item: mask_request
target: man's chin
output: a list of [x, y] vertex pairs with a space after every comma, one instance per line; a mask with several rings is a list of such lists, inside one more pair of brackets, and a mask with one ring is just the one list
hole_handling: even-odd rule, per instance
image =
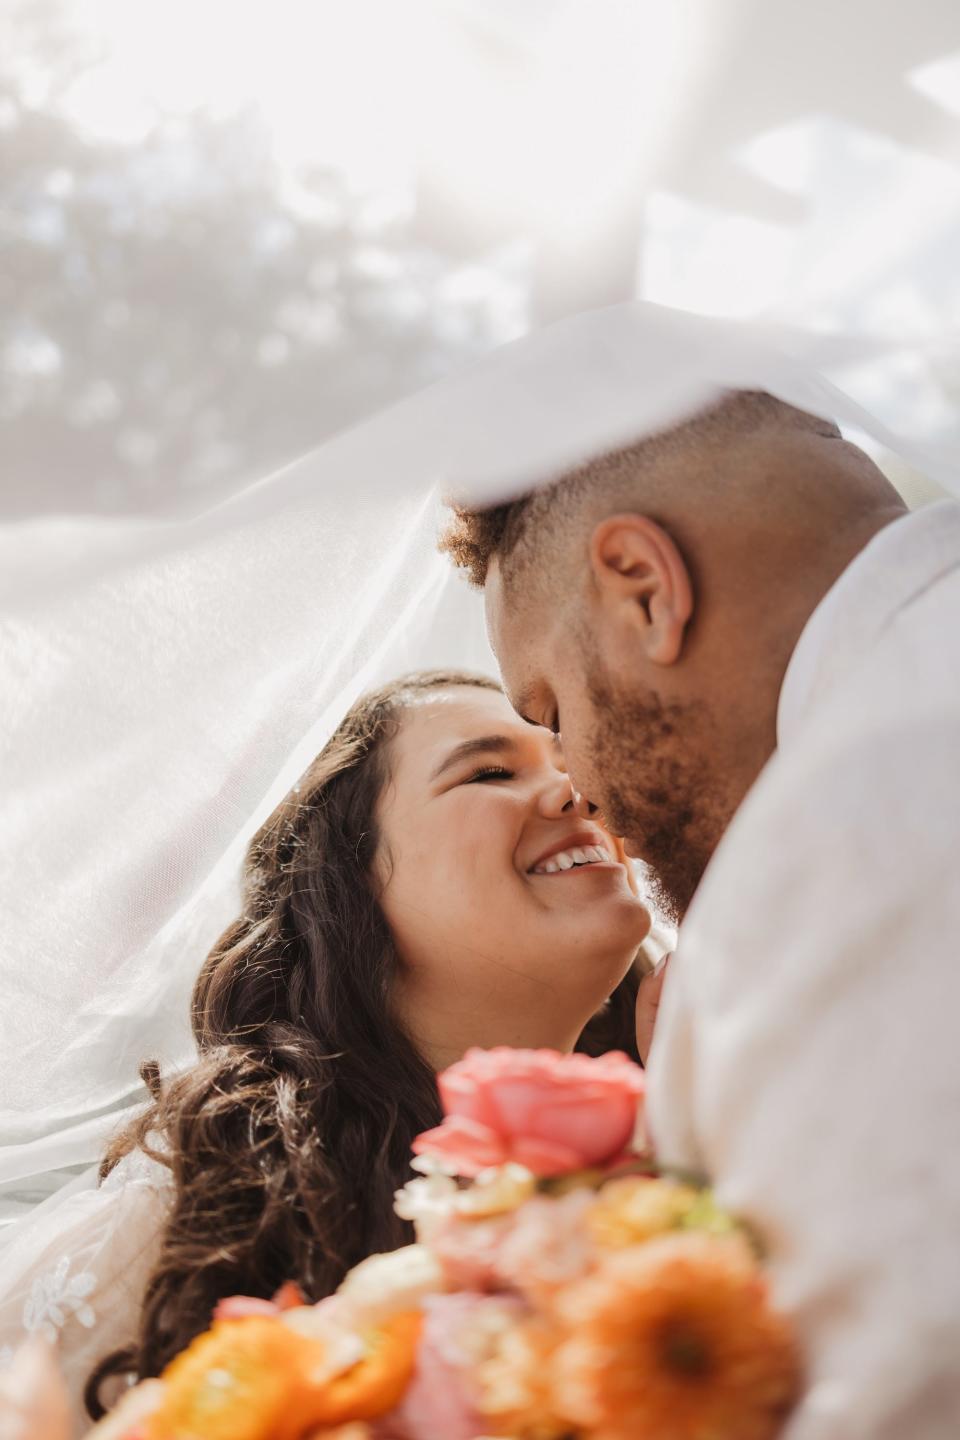
[[679, 925], [684, 918], [703, 875], [708, 857], [700, 856], [690, 847], [678, 847], [668, 852], [644, 842], [625, 838], [623, 842], [626, 855], [644, 865], [646, 874], [640, 890], [650, 898], [659, 915], [672, 924]]

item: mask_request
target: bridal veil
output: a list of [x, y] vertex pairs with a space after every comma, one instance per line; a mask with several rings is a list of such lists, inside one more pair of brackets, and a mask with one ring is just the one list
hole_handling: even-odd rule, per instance
[[[553, 297], [527, 313], [526, 334], [373, 416], [360, 417], [293, 464], [204, 500], [178, 491], [157, 511], [76, 514], [65, 462], [59, 503], [34, 511], [24, 503], [0, 525], [0, 885], [2, 889], [0, 1102], [0, 1256], [15, 1252], [25, 1226], [92, 1191], [92, 1167], [119, 1119], [144, 1098], [137, 1065], [147, 1057], [171, 1068], [189, 1062], [188, 995], [201, 958], [232, 913], [243, 847], [361, 690], [408, 668], [449, 664], [490, 670], [480, 603], [434, 549], [443, 495], [500, 498], [601, 451], [670, 424], [730, 385], [764, 389], [838, 421], [885, 456], [895, 476], [912, 471], [945, 489], [960, 490], [960, 280], [955, 262], [960, 203], [960, 21], [955, 5], [676, 5], [682, 31], [663, 37], [660, 6], [529, 5], [523, 24], [502, 4], [423, 7], [416, 24], [468, 22], [516, 49], [515, 74], [529, 70], [543, 109], [528, 164], [568, 167], [525, 229], [533, 257], [528, 294]], [[628, 281], [612, 294], [601, 283], [609, 257], [590, 227], [614, 194], [645, 212]], [[707, 249], [745, 267], [770, 261], [769, 285], [753, 307], [711, 306]], [[672, 89], [655, 116], [626, 104], [631, 55], [639, 83], [654, 84], [649, 46], [667, 45]], [[606, 132], [570, 124], [569, 104], [597, 104], [605, 89], [588, 67], [607, 64], [616, 95]], [[779, 205], [767, 239], [735, 224], [764, 185]], [[716, 168], [700, 207], [684, 198], [703, 166]], [[569, 244], [544, 239], [556, 215]], [[587, 48], [556, 49], [566, 29]], [[465, 152], [480, 164], [482, 125]], [[434, 187], [454, 169], [433, 164]], [[450, 93], [451, 120], [468, 125]], [[675, 68], [687, 45], [697, 63]], [[328, 8], [333, 46], [339, 9]]]

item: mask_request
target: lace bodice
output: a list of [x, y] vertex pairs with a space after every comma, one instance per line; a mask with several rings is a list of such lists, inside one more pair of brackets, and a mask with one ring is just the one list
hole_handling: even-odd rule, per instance
[[55, 1195], [22, 1224], [0, 1254], [0, 1366], [7, 1361], [27, 1335], [38, 1331], [57, 1344], [72, 1403], [75, 1435], [81, 1435], [90, 1423], [83, 1406], [83, 1390], [91, 1370], [106, 1355], [132, 1341], [146, 1282], [151, 1270], [171, 1194], [167, 1169], [137, 1152], [123, 1159], [99, 1186], [94, 1168], [69, 1187], [69, 1193]]

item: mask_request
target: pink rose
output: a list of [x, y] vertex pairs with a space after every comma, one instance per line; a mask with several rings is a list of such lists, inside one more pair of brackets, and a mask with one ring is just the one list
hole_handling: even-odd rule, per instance
[[515, 1161], [542, 1178], [599, 1166], [619, 1158], [632, 1139], [644, 1090], [644, 1072], [623, 1054], [615, 1051], [597, 1058], [545, 1050], [517, 1050], [501, 1046], [490, 1050], [473, 1049], [437, 1077], [445, 1115], [441, 1125], [415, 1138], [413, 1151], [434, 1157], [453, 1167], [457, 1174], [471, 1178], [486, 1168]]

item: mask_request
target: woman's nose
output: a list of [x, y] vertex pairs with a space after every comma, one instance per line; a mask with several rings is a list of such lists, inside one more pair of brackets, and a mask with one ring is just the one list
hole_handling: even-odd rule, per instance
[[541, 813], [548, 818], [556, 818], [562, 815], [576, 812], [577, 795], [568, 776], [562, 772], [557, 772], [549, 781], [545, 782], [539, 793], [538, 806]]
[[565, 814], [574, 813], [583, 819], [593, 819], [598, 813], [598, 807], [581, 795], [574, 787], [568, 775], [564, 772], [559, 772], [541, 790], [539, 798], [539, 807], [542, 813], [550, 819]]

